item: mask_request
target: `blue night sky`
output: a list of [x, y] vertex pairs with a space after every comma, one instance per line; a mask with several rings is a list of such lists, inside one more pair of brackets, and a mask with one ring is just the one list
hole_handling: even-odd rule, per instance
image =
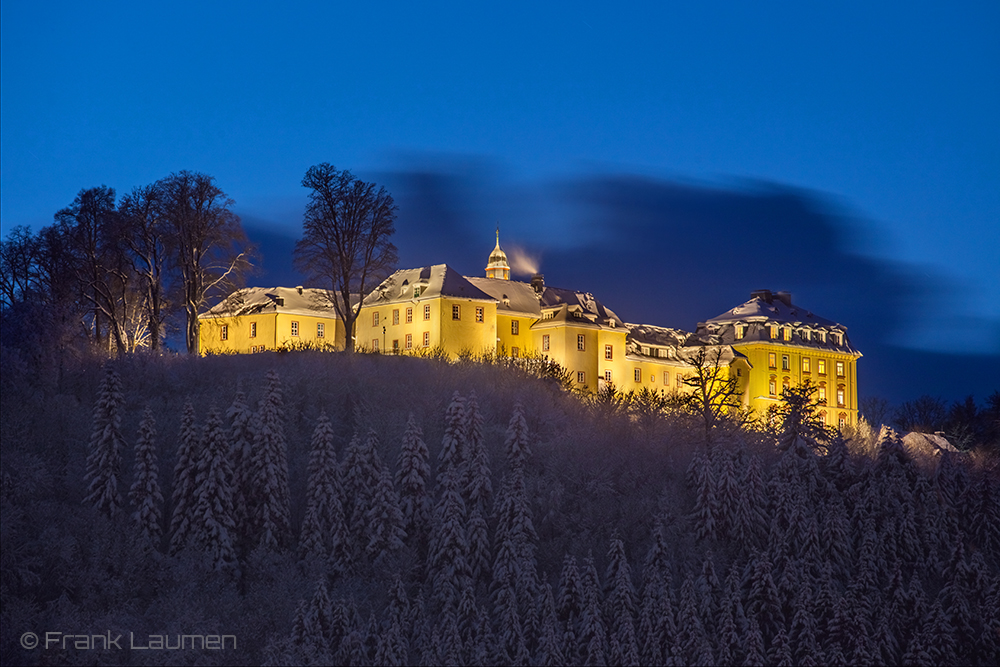
[[538, 261], [548, 283], [592, 291], [626, 320], [688, 328], [745, 301], [753, 288], [789, 289], [799, 304], [849, 326], [852, 341], [866, 354], [859, 366], [863, 388], [898, 400], [926, 392], [951, 398], [1000, 388], [1000, 90], [1000, 3], [765, 3], [702, 3], [677, 9], [656, 3], [495, 4], [460, 3], [38, 2], [5, 0], [0, 7], [0, 219], [4, 236], [15, 225], [43, 226], [83, 188], [106, 184], [123, 193], [183, 169], [211, 174], [230, 196], [263, 257], [257, 285], [296, 282], [289, 249], [300, 232], [306, 193], [299, 183], [308, 166], [325, 161], [386, 185], [400, 206], [396, 239], [402, 266], [447, 262], [465, 273], [481, 275], [498, 221], [506, 249], [518, 247]]

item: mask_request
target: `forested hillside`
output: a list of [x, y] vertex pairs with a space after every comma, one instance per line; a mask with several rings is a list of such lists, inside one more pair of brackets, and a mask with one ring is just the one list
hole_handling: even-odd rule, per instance
[[[87, 361], [52, 378], [37, 378], [14, 362], [2, 374], [2, 518], [2, 660], [4, 664], [604, 664], [803, 665], [847, 664], [996, 665], [1000, 660], [1000, 495], [996, 461], [976, 453], [913, 454], [888, 428], [877, 435], [868, 427], [835, 438], [809, 428], [808, 413], [786, 408], [784, 421], [756, 430], [721, 423], [706, 443], [704, 425], [679, 409], [640, 413], [613, 400], [591, 401], [511, 369], [406, 357], [298, 352], [207, 358], [135, 355], [103, 364]], [[229, 635], [225, 649], [155, 650], [156, 636], [174, 646], [182, 635]], [[46, 646], [47, 633], [122, 636], [122, 648], [67, 643]], [[29, 631], [42, 639], [31, 649], [23, 638]]]

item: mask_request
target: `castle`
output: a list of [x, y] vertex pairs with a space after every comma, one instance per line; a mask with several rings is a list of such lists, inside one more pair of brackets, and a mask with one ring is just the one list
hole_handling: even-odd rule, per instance
[[[446, 264], [396, 271], [365, 297], [354, 332], [357, 349], [398, 355], [437, 350], [452, 358], [469, 353], [491, 353], [515, 357], [528, 355], [548, 357], [570, 371], [578, 389], [594, 392], [609, 382], [621, 390], [687, 391], [684, 378], [693, 372], [689, 360], [694, 350], [710, 346], [727, 376], [736, 378], [743, 405], [764, 413], [779, 400], [783, 389], [809, 380], [817, 386], [822, 415], [830, 427], [857, 424], [857, 360], [862, 355], [850, 344], [845, 327], [794, 305], [789, 292], [754, 291], [747, 302], [697, 325], [695, 333], [655, 326], [626, 323], [590, 293], [550, 287], [539, 274], [526, 283], [510, 279], [510, 267], [498, 236], [482, 277], [463, 276]], [[244, 288], [200, 316], [200, 353], [248, 353], [299, 346], [344, 347], [345, 327], [330, 304], [325, 289], [281, 288]]]

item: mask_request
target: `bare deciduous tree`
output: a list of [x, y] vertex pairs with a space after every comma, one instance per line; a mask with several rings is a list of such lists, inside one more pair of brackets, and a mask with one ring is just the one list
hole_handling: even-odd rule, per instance
[[186, 321], [185, 339], [188, 353], [198, 353], [198, 313], [206, 304], [209, 297], [216, 293], [230, 293], [237, 287], [240, 280], [251, 267], [250, 248], [239, 219], [231, 209], [234, 203], [214, 182], [214, 178], [204, 174], [181, 171], [157, 183], [162, 192], [164, 207], [164, 217], [170, 233], [171, 260], [179, 271], [181, 299]]
[[689, 409], [699, 417], [704, 426], [706, 442], [711, 442], [713, 429], [729, 414], [741, 414], [742, 406], [742, 396], [736, 375], [730, 372], [729, 364], [725, 357], [726, 346], [701, 346], [696, 350], [685, 355], [684, 361], [692, 370], [683, 380], [684, 384], [692, 390], [684, 396]]
[[390, 242], [397, 208], [390, 194], [381, 186], [359, 180], [347, 170], [340, 171], [327, 162], [309, 168], [301, 184], [311, 190], [304, 217], [304, 237], [296, 243], [295, 263], [313, 280], [328, 286], [328, 299], [345, 325], [345, 350], [353, 353], [355, 325], [365, 293], [381, 282], [393, 268], [397, 259], [396, 247]]

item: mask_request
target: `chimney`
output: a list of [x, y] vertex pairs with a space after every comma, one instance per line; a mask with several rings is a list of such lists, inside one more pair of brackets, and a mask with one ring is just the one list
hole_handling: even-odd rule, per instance
[[541, 294], [544, 290], [544, 278], [542, 274], [538, 273], [533, 276], [531, 280], [531, 285], [534, 290], [537, 294]]
[[303, 293], [303, 286], [300, 285], [296, 287], [296, 289], [299, 295], [302, 295]]
[[786, 306], [791, 307], [792, 303], [791, 297], [792, 297], [791, 293], [787, 291], [778, 291], [774, 296]]
[[285, 306], [284, 305], [284, 298], [279, 296], [278, 296], [274, 298], [274, 299], [276, 306], [281, 307]]
[[772, 303], [772, 295], [771, 291], [766, 289], [756, 290], [751, 292], [751, 299], [759, 298], [769, 304]]

